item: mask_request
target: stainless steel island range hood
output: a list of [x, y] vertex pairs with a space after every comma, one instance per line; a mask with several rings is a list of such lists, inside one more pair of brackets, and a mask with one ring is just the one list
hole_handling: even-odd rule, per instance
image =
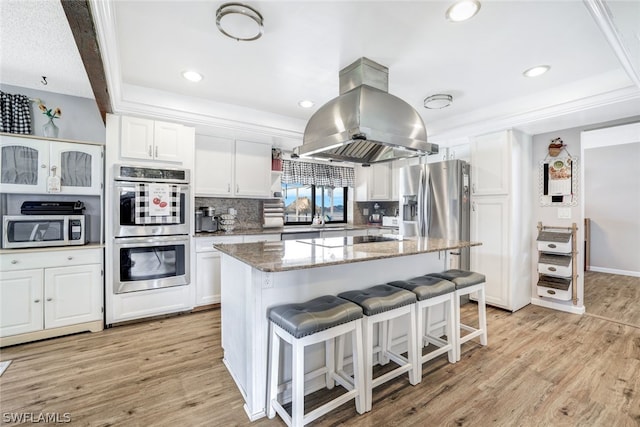
[[294, 149], [294, 153], [300, 156], [367, 164], [375, 163], [416, 156], [438, 153], [438, 145], [428, 143], [425, 126], [419, 114], [407, 103], [399, 98], [388, 93], [388, 68], [374, 62], [366, 58], [362, 58], [340, 71], [340, 95], [323, 106], [312, 116], [306, 126], [302, 145]]

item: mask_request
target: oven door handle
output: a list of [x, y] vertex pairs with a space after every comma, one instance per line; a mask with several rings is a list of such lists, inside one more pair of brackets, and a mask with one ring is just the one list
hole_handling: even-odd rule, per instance
[[115, 237], [115, 245], [121, 247], [125, 247], [145, 245], [160, 245], [165, 243], [169, 244], [178, 243], [182, 243], [189, 244], [189, 235], [170, 235], [168, 236], [155, 236], [133, 237]]

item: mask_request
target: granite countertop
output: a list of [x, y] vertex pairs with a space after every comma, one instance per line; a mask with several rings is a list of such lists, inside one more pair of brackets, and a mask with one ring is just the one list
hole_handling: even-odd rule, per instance
[[346, 224], [336, 226], [332, 225], [318, 226], [290, 226], [284, 227], [262, 228], [235, 229], [230, 232], [221, 231], [211, 232], [203, 231], [195, 233], [195, 237], [227, 236], [240, 235], [279, 234], [309, 232], [339, 230], [349, 230], [375, 228], [389, 229], [398, 227], [388, 227], [365, 225], [356, 225]]
[[220, 244], [213, 246], [219, 251], [235, 258], [259, 270], [267, 272], [277, 272], [343, 264], [387, 258], [398, 257], [482, 245], [478, 242], [474, 242], [427, 238], [400, 238], [392, 241], [361, 243], [354, 243], [353, 237], [338, 237], [334, 238], [312, 239], [236, 244]]

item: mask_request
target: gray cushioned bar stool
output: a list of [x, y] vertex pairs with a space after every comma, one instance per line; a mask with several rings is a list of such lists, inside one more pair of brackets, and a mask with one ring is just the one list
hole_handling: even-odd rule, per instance
[[[429, 276], [441, 278], [448, 280], [454, 283], [456, 287], [456, 295], [454, 303], [456, 329], [455, 327], [456, 359], [458, 362], [461, 358], [461, 345], [466, 342], [478, 337], [480, 338], [480, 344], [484, 346], [487, 345], [486, 309], [485, 292], [485, 275], [475, 272], [457, 269], [452, 269], [439, 273], [431, 273]], [[477, 328], [461, 323], [460, 318], [460, 297], [464, 295], [468, 295], [475, 292], [477, 295], [478, 319], [478, 326]], [[461, 337], [461, 330], [465, 330], [469, 333]]]
[[[449, 362], [456, 363], [455, 337], [455, 309], [454, 305], [455, 293], [455, 283], [441, 278], [429, 276], [420, 276], [407, 280], [390, 282], [389, 285], [405, 289], [414, 293], [417, 299], [416, 326], [416, 339], [418, 359], [422, 362], [416, 365], [417, 374], [421, 376], [421, 368], [423, 364], [447, 352]], [[432, 309], [441, 305], [443, 310], [442, 320], [433, 323]], [[436, 349], [423, 354], [423, 347], [433, 344]], [[440, 333], [434, 336], [434, 333], [444, 330], [447, 339], [442, 338]]]
[[[274, 418], [276, 411], [288, 426], [303, 426], [350, 400], [355, 399], [357, 413], [363, 413], [365, 409], [362, 328], [363, 311], [358, 305], [343, 299], [330, 295], [326, 295], [306, 302], [276, 306], [269, 309], [268, 314], [270, 322], [269, 374], [267, 400], [267, 417]], [[304, 382], [322, 375], [325, 375], [325, 386], [333, 389], [334, 381], [346, 388], [346, 392], [304, 415]], [[291, 369], [291, 416], [278, 399], [280, 373], [281, 339], [292, 346]], [[335, 338], [351, 333], [353, 346], [353, 377], [347, 376], [344, 371], [335, 372]], [[304, 360], [304, 348], [320, 342], [325, 342], [325, 366], [310, 373], [305, 376]]]
[[[363, 338], [365, 379], [365, 399], [366, 411], [370, 411], [372, 407], [372, 389], [408, 371], [410, 384], [414, 385], [420, 382], [421, 376], [417, 375], [415, 367], [418, 363], [415, 325], [415, 306], [416, 298], [414, 293], [403, 289], [384, 284], [361, 290], [350, 291], [339, 294], [339, 297], [349, 300], [361, 306], [364, 313], [363, 324], [364, 334]], [[390, 321], [405, 316], [409, 316], [407, 339], [407, 358], [392, 351], [392, 336], [388, 333]], [[400, 366], [373, 379], [373, 355], [378, 353], [378, 360], [380, 364], [386, 364], [390, 359]], [[373, 336], [373, 331], [375, 323], [380, 323], [378, 330], [378, 345], [374, 347]], [[341, 350], [338, 350], [338, 371], [343, 361]]]

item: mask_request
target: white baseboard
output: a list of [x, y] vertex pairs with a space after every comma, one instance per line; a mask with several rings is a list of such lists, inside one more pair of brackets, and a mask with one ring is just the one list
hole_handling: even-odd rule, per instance
[[636, 277], [640, 277], [640, 271], [632, 271], [616, 269], [613, 269], [601, 267], [590, 266], [588, 271], [607, 273], [612, 274], [629, 276]]
[[559, 302], [552, 301], [547, 299], [536, 298], [532, 298], [531, 303], [535, 305], [557, 310], [575, 314], [581, 315], [585, 313], [585, 306], [566, 305]]

